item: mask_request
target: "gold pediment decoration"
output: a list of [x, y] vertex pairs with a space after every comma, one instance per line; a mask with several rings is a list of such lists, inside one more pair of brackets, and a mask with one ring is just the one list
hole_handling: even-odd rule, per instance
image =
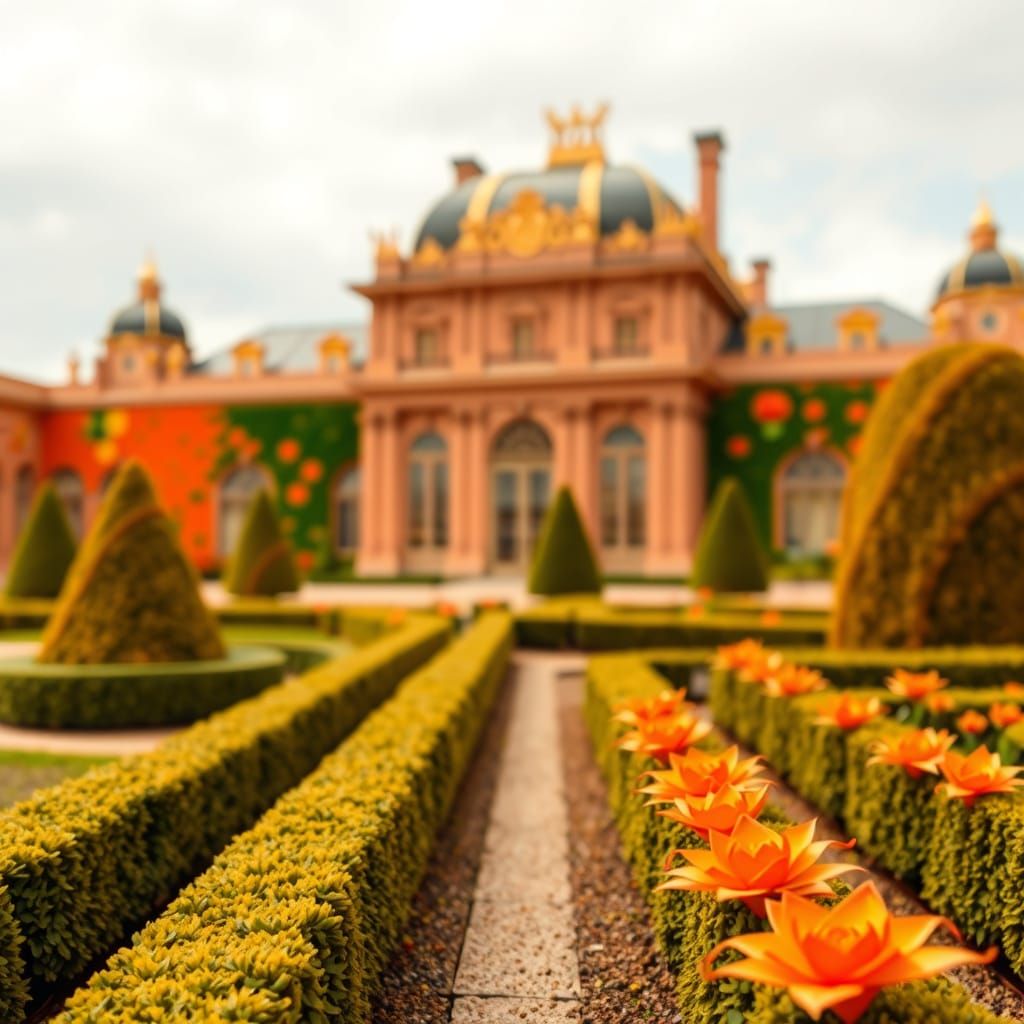
[[546, 205], [541, 194], [531, 189], [522, 189], [513, 199], [508, 207], [494, 212], [484, 220], [462, 219], [456, 249], [465, 252], [507, 253], [522, 258], [529, 258], [545, 250], [569, 245], [593, 243], [597, 238], [596, 220], [578, 207], [570, 211], [559, 205]]
[[237, 358], [244, 358], [261, 357], [263, 354], [263, 345], [258, 341], [249, 339], [239, 342], [233, 350], [233, 355]]
[[654, 237], [675, 238], [697, 238], [700, 234], [700, 226], [697, 218], [692, 215], [682, 212], [670, 202], [664, 202], [655, 220]]
[[584, 115], [578, 106], [574, 106], [568, 116], [563, 117], [550, 110], [545, 112], [546, 119], [552, 132], [552, 138], [548, 160], [548, 167], [575, 166], [594, 161], [605, 163], [605, 156], [601, 134], [604, 122], [609, 112], [609, 104], [600, 104], [593, 115]]
[[647, 250], [651, 242], [648, 234], [639, 228], [635, 221], [631, 218], [627, 218], [620, 225], [619, 229], [606, 240], [606, 247], [612, 252], [633, 253]]
[[412, 257], [412, 263], [415, 267], [424, 268], [436, 268], [444, 264], [446, 257], [445, 249], [432, 237], [428, 237]]
[[377, 264], [397, 262], [401, 259], [397, 241], [397, 236], [395, 232], [385, 232], [371, 232], [371, 240], [375, 247], [375, 256]]
[[329, 354], [340, 354], [346, 357], [349, 353], [351, 348], [351, 342], [343, 335], [339, 333], [331, 333], [324, 336], [319, 343], [319, 348], [322, 353]]

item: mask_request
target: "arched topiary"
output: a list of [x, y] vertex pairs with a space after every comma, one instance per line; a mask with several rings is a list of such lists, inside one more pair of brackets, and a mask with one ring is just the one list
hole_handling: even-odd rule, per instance
[[690, 581], [694, 587], [706, 587], [717, 592], [764, 591], [768, 584], [768, 567], [766, 555], [759, 541], [753, 512], [739, 480], [729, 477], [720, 482], [700, 530]]
[[8, 597], [21, 598], [52, 598], [57, 596], [74, 558], [77, 543], [64, 506], [52, 483], [47, 482], [37, 492], [26, 523], [18, 539], [6, 580], [5, 592]]
[[283, 535], [276, 510], [267, 492], [260, 489], [250, 504], [235, 548], [226, 567], [224, 578], [225, 588], [232, 594], [243, 596], [270, 596], [298, 590], [299, 578], [290, 546]]
[[912, 647], [978, 643], [995, 644], [1024, 642], [1024, 359], [1008, 347], [982, 344], [959, 344], [938, 348], [916, 359], [898, 375], [882, 395], [869, 420], [845, 499], [832, 635], [835, 645], [853, 647]]
[[534, 553], [528, 583], [529, 593], [544, 595], [575, 593], [600, 593], [602, 586], [601, 576], [593, 550], [569, 488], [562, 486], [547, 511]]
[[179, 546], [174, 527], [159, 505], [148, 475], [138, 463], [131, 460], [122, 467], [107, 493], [94, 526], [77, 553], [43, 636], [39, 661], [69, 664], [131, 663], [212, 660], [224, 657], [225, 651], [216, 622], [200, 598], [196, 573]]

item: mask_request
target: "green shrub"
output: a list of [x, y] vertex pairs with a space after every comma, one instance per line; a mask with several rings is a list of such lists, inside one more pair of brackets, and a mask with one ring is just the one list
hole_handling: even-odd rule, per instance
[[291, 548], [282, 532], [276, 508], [266, 490], [259, 490], [250, 503], [236, 546], [229, 559], [224, 576], [224, 586], [229, 593], [244, 596], [272, 596], [298, 590], [300, 583]]
[[188, 724], [254, 695], [282, 680], [287, 656], [271, 647], [231, 646], [225, 658], [217, 662], [105, 665], [77, 665], [41, 664], [28, 657], [0, 659], [0, 721], [21, 726], [41, 728], [121, 728]]
[[569, 488], [562, 486], [547, 511], [534, 553], [528, 580], [528, 593], [545, 595], [578, 594], [600, 594], [602, 587], [601, 577], [593, 549]]
[[71, 998], [58, 1024], [115, 1024], [155, 1019], [173, 1008], [175, 1019], [227, 1019], [235, 996], [264, 997], [259, 1016], [237, 1015], [244, 1020], [365, 1022], [380, 972], [401, 936], [401, 928], [429, 857], [434, 835], [448, 812], [504, 673], [511, 642], [510, 617], [498, 612], [485, 614], [470, 630], [410, 679], [300, 785], [282, 797], [252, 830], [238, 837], [195, 882]]
[[739, 481], [730, 477], [720, 482], [700, 530], [691, 575], [691, 585], [724, 592], [764, 591], [768, 585], [768, 558], [760, 543], [752, 509]]
[[47, 481], [37, 492], [26, 523], [21, 532], [13, 554], [5, 585], [5, 595], [9, 598], [53, 598], [58, 594], [74, 558], [77, 543], [63, 504], [52, 483]]
[[103, 501], [97, 520], [77, 554], [43, 636], [39, 661], [66, 664], [96, 664], [201, 661], [222, 659], [225, 652], [216, 623], [199, 596], [197, 575], [177, 542], [175, 528], [159, 506], [150, 479], [139, 463], [130, 460], [122, 467]]
[[15, 927], [13, 935], [0, 935], [0, 965], [23, 958], [26, 972], [17, 998], [23, 1002], [28, 983], [37, 996], [55, 983], [72, 979], [97, 956], [122, 939], [126, 930], [168, 901], [183, 883], [197, 874], [232, 836], [245, 829], [284, 791], [298, 782], [374, 708], [391, 695], [400, 680], [444, 645], [450, 626], [435, 617], [410, 616], [405, 625], [374, 643], [261, 693], [174, 735], [149, 754], [126, 758], [41, 792], [0, 815], [0, 892], [10, 905]]
[[1024, 641], [1024, 513], [1024, 410], [1019, 398], [1024, 388], [1024, 359], [1012, 349], [993, 345], [964, 344], [933, 349], [910, 364], [885, 391], [872, 414], [848, 489], [836, 593], [833, 635], [837, 647], [919, 647], [946, 644], [1010, 644]]

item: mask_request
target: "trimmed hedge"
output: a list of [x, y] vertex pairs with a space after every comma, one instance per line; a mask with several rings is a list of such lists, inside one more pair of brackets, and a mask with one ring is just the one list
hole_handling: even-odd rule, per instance
[[[693, 847], [698, 841], [693, 834], [655, 814], [634, 791], [637, 777], [654, 763], [624, 754], [613, 745], [620, 728], [612, 719], [613, 709], [625, 699], [654, 696], [664, 688], [664, 680], [646, 664], [644, 656], [622, 655], [593, 657], [588, 665], [585, 713], [595, 752], [607, 783], [610, 802], [625, 853], [650, 912], [654, 931], [671, 970], [678, 975], [678, 1002], [688, 1024], [719, 1024], [745, 1021], [760, 1024], [790, 1024], [808, 1019], [793, 1008], [784, 992], [730, 979], [706, 985], [699, 976], [699, 965], [706, 953], [724, 938], [764, 927], [741, 903], [718, 903], [710, 893], [654, 892], [652, 887], [664, 878], [661, 865], [667, 852], [676, 847]], [[938, 1006], [967, 1010], [966, 1015], [954, 1017], [959, 1024], [998, 1024], [1002, 1019], [981, 1007], [971, 1005], [965, 991], [953, 982], [942, 979], [883, 991], [864, 1019], [871, 1024], [912, 1024], [954, 1019], [937, 1013]], [[770, 806], [761, 819], [770, 824], [773, 815]]]
[[282, 532], [276, 508], [266, 490], [261, 489], [250, 502], [235, 548], [228, 561], [224, 575], [224, 586], [229, 593], [246, 596], [272, 596], [299, 590], [300, 582], [291, 547]]
[[727, 477], [719, 484], [700, 530], [691, 575], [691, 584], [695, 587], [706, 587], [716, 592], [761, 592], [768, 588], [768, 557], [761, 545], [752, 508], [740, 482], [735, 477]]
[[602, 581], [595, 554], [569, 488], [563, 485], [547, 510], [532, 559], [527, 588], [530, 594], [551, 595], [588, 593], [599, 594], [602, 588]]
[[509, 616], [491, 612], [415, 675], [301, 784], [281, 798], [253, 829], [237, 838], [168, 908], [71, 998], [58, 1024], [112, 1024], [161, 1019], [287, 1022], [320, 1021], [365, 1022], [380, 973], [401, 936], [401, 928], [429, 857], [435, 832], [445, 818], [504, 674], [512, 637]]
[[918, 357], [900, 373], [879, 400], [865, 430], [864, 443], [848, 487], [836, 593], [833, 639], [836, 646], [896, 648], [978, 643], [1003, 644], [1024, 642], [1024, 408], [1024, 358], [1010, 347], [971, 343], [936, 348]]
[[81, 665], [41, 664], [30, 657], [0, 658], [0, 721], [21, 726], [43, 728], [119, 728], [187, 724], [255, 695], [282, 680], [287, 658], [282, 651], [263, 646], [231, 646], [221, 661], [144, 664]]
[[233, 835], [248, 827], [280, 794], [300, 780], [409, 674], [445, 644], [450, 625], [434, 617], [411, 615], [404, 626], [381, 640], [240, 703], [170, 738], [153, 752], [105, 765], [40, 793], [0, 815], [0, 831], [5, 841], [0, 854], [0, 925], [11, 923], [0, 939], [0, 968], [8, 973], [0, 982], [0, 1020], [18, 1022], [30, 994], [37, 997], [53, 982], [70, 979], [196, 875]]
[[63, 664], [145, 663], [218, 660], [226, 655], [217, 624], [199, 596], [197, 575], [178, 542], [175, 527], [159, 505], [149, 477], [138, 461], [124, 463], [105, 497], [95, 524], [78, 552], [43, 635], [39, 661]]
[[10, 598], [54, 598], [59, 592], [75, 555], [77, 542], [63, 504], [52, 482], [46, 482], [38, 490], [29, 513], [28, 519], [17, 541], [5, 582], [5, 595]]

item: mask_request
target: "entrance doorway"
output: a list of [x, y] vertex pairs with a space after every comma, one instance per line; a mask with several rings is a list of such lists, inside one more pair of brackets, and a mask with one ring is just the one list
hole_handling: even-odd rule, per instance
[[519, 420], [508, 425], [496, 439], [492, 452], [492, 562], [494, 571], [519, 574], [526, 571], [550, 499], [552, 447], [548, 434], [537, 424], [528, 420]]

